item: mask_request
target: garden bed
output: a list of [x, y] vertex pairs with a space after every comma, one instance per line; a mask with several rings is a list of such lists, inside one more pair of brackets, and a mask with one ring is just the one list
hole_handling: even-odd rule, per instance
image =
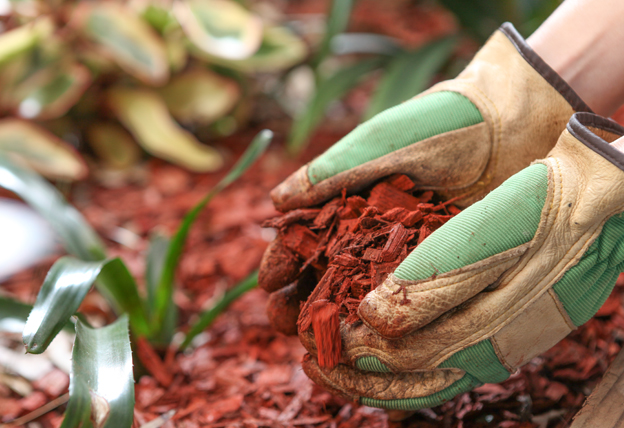
[[[621, 304], [624, 282], [620, 282], [598, 315], [543, 355], [535, 359], [504, 383], [497, 385], [488, 384], [436, 408], [420, 411], [401, 423], [391, 423], [383, 411], [359, 406], [334, 397], [308, 380], [301, 370], [300, 361], [305, 351], [296, 338], [283, 336], [271, 328], [265, 313], [267, 294], [261, 290], [253, 290], [234, 303], [197, 341], [194, 349], [183, 354], [168, 352], [150, 353], [150, 347], [142, 343], [140, 351], [146, 374], [137, 380], [135, 425], [139, 426], [157, 418], [172, 418], [164, 427], [245, 426], [376, 427], [479, 427], [483, 426], [520, 427], [565, 427], [620, 349], [624, 334], [624, 311]], [[265, 248], [275, 235], [273, 230], [259, 227], [262, 222], [276, 215], [268, 196], [268, 191], [312, 156], [338, 139], [340, 135], [319, 134], [318, 145], [299, 162], [287, 159], [279, 150], [273, 149], [234, 186], [218, 196], [202, 215], [190, 238], [178, 275], [179, 290], [174, 297], [181, 310], [180, 323], [185, 326], [202, 310], [257, 267]], [[152, 159], [139, 182], [129, 182], [114, 188], [107, 188], [93, 180], [75, 188], [72, 200], [107, 241], [110, 252], [124, 258], [137, 278], [142, 277], [148, 232], [158, 225], [168, 234], [174, 230], [184, 212], [201, 198], [219, 176], [191, 174]], [[39, 381], [32, 383], [32, 390], [24, 398], [0, 381], [0, 413], [5, 418], [23, 415], [66, 392], [49, 386], [51, 382], [66, 387], [68, 374], [54, 368]], [[32, 302], [47, 270], [49, 264], [18, 274], [2, 286], [4, 292], [27, 302]], [[97, 324], [113, 320], [112, 314], [98, 294], [91, 293], [81, 309]], [[64, 405], [36, 420], [44, 428], [59, 427]], [[228, 139], [225, 143], [239, 153], [251, 134]]]

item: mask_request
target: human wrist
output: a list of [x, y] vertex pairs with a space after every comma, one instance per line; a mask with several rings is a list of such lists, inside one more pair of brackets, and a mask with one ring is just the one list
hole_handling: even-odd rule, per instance
[[621, 78], [624, 73], [624, 61], [613, 53], [619, 50], [620, 41], [624, 39], [624, 29], [618, 22], [624, 14], [624, 3], [617, 0], [609, 0], [598, 3], [586, 0], [566, 0], [527, 40], [528, 45], [573, 88], [576, 93], [597, 113], [604, 116], [610, 116], [624, 101], [624, 82]]

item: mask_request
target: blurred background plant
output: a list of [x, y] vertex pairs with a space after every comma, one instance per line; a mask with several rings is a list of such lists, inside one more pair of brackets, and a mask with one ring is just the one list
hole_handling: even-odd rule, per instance
[[76, 149], [96, 156], [106, 165], [113, 168], [124, 168], [136, 163], [141, 154], [136, 142], [147, 152], [197, 172], [215, 171], [224, 164], [221, 153], [205, 143], [213, 136], [229, 134], [246, 122], [249, 104], [248, 79], [253, 73], [276, 73], [303, 60], [307, 51], [304, 43], [289, 30], [259, 16], [233, 0], [155, 0], [79, 2], [70, 1], [0, 0], [0, 14], [4, 31], [0, 36], [0, 114], [6, 117], [0, 121], [0, 149], [22, 164], [26, 164], [47, 177], [71, 181], [86, 177], [87, 168], [82, 156]]
[[557, 7], [561, 0], [432, 0], [423, 1], [393, 0], [384, 2], [383, 8], [374, 0], [334, 0], [329, 11], [326, 32], [315, 52], [305, 64], [295, 68], [287, 78], [296, 74], [307, 76], [309, 81], [308, 101], [294, 110], [295, 119], [289, 136], [288, 149], [295, 154], [305, 147], [313, 131], [336, 101], [367, 79], [376, 81], [374, 87], [370, 92], [367, 104], [360, 113], [360, 120], [366, 120], [386, 109], [405, 101], [426, 89], [434, 82], [452, 78], [462, 70], [480, 45], [504, 22], [511, 21], [524, 36], [530, 35]]
[[100, 164], [115, 171], [135, 164], [141, 156], [140, 146], [147, 152], [196, 172], [216, 171], [223, 163], [223, 153], [206, 143], [245, 127], [253, 112], [253, 98], [259, 91], [275, 99], [286, 114], [294, 118], [287, 148], [294, 154], [302, 151], [314, 129], [339, 98], [372, 76], [375, 81], [368, 106], [359, 113], [362, 121], [419, 93], [435, 81], [453, 77], [460, 71], [480, 44], [504, 21], [511, 21], [527, 36], [555, 9], [560, 0], [390, 0], [382, 4], [375, 0], [337, 0], [329, 3], [326, 25], [295, 15], [283, 16], [280, 1], [190, 0], [69, 1], [0, 0], [0, 22], [5, 29], [0, 35], [0, 122], [0, 149], [49, 178], [73, 181], [85, 177], [88, 170], [81, 153], [99, 159]]

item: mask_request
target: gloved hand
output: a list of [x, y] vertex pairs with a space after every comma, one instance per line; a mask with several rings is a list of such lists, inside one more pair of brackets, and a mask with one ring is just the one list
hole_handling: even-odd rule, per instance
[[[358, 127], [323, 154], [293, 174], [270, 194], [277, 208], [282, 211], [318, 204], [335, 196], [345, 188], [353, 193], [383, 177], [396, 173], [407, 174], [421, 189], [434, 189], [446, 199], [461, 195], [466, 196], [456, 204], [467, 206], [480, 199], [512, 175], [549, 152], [574, 111], [591, 111], [576, 94], [526, 43], [511, 24], [507, 23], [496, 31], [463, 72], [455, 79], [439, 83], [411, 100], [383, 112]], [[292, 283], [302, 263], [277, 239], [268, 248], [261, 266], [259, 283], [266, 291], [273, 292]], [[295, 284], [271, 296], [268, 312], [274, 326], [283, 332], [295, 334], [300, 300], [306, 298], [314, 284], [314, 279], [303, 286]]]
[[[551, 347], [594, 315], [611, 292], [619, 274], [624, 268], [624, 132], [624, 128], [611, 121], [589, 113], [576, 113], [571, 119], [555, 147], [546, 159], [539, 160], [510, 178], [484, 198], [456, 216], [423, 241], [383, 283], [364, 298], [357, 311], [364, 324], [341, 325], [342, 361], [334, 370], [322, 369], [310, 354], [304, 360], [304, 370], [315, 382], [336, 393], [369, 406], [406, 410], [435, 406], [482, 384], [503, 381], [518, 368]], [[301, 340], [312, 355], [316, 353], [313, 332], [300, 332]]]

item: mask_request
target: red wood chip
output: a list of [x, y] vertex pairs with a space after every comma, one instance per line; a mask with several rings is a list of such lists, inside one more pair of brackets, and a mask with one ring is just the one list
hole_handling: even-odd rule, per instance
[[149, 373], [162, 385], [166, 387], [170, 386], [173, 379], [170, 372], [148, 341], [144, 337], [139, 337], [136, 342], [138, 356], [141, 361]]
[[341, 207], [342, 203], [341, 199], [333, 199], [323, 207], [313, 222], [312, 227], [316, 229], [320, 229], [329, 227], [332, 222], [335, 215], [339, 208]]
[[404, 192], [408, 192], [414, 189], [416, 185], [410, 178], [403, 174], [395, 174], [397, 175], [390, 176], [387, 180], [388, 183], [394, 186], [400, 190]]
[[320, 367], [332, 369], [339, 363], [341, 355], [341, 345], [340, 330], [339, 309], [337, 305], [326, 300], [318, 300], [312, 304], [312, 324], [318, 353], [317, 358]]
[[369, 205], [375, 206], [380, 210], [384, 212], [396, 207], [400, 207], [405, 208], [411, 211], [417, 210], [421, 201], [417, 198], [400, 190], [388, 183], [382, 182], [373, 188], [367, 201]]
[[393, 227], [388, 237], [388, 239], [382, 251], [381, 258], [383, 262], [390, 262], [395, 260], [399, 255], [409, 236], [409, 233], [401, 223], [396, 223]]
[[311, 258], [315, 253], [319, 243], [319, 237], [308, 228], [299, 224], [295, 224], [288, 228], [283, 238], [284, 245], [305, 260]]

